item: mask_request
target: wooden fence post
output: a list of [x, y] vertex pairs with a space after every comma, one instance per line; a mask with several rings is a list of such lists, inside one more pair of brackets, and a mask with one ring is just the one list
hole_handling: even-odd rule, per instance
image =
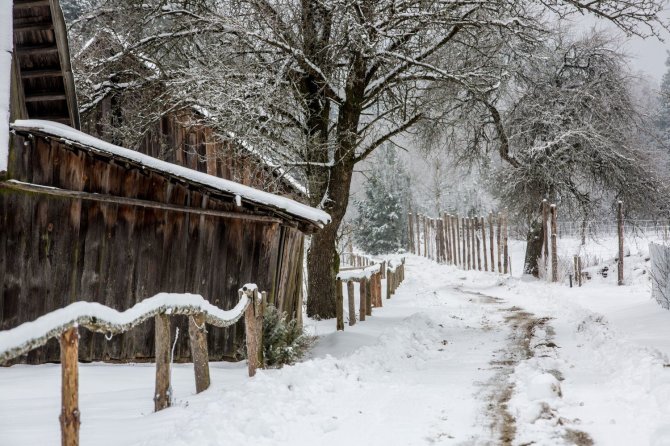
[[548, 240], [548, 234], [549, 230], [548, 225], [548, 216], [549, 210], [548, 203], [547, 199], [543, 199], [542, 203], [542, 207], [543, 241], [543, 258], [544, 260], [545, 278], [548, 264], [549, 251]]
[[390, 269], [387, 271], [386, 294], [386, 299], [390, 299], [392, 295], [392, 279], [393, 273]]
[[429, 257], [428, 248], [428, 233], [427, 220], [426, 216], [422, 215], [423, 225], [424, 238], [423, 243], [424, 241], [424, 257]]
[[367, 309], [366, 308], [366, 290], [365, 279], [361, 279], [359, 282], [359, 321], [365, 321]]
[[154, 398], [155, 408], [156, 412], [171, 406], [170, 360], [170, 323], [169, 316], [165, 314], [160, 314], [155, 316], [155, 349], [156, 377]]
[[61, 413], [59, 418], [61, 430], [61, 442], [62, 446], [78, 446], [79, 442], [80, 414], [78, 406], [78, 343], [79, 337], [77, 328], [70, 328], [63, 333], [60, 338], [60, 351], [62, 384], [61, 389]]
[[461, 248], [460, 229], [460, 218], [457, 214], [454, 218], [455, 220], [455, 239], [456, 243], [457, 261], [457, 266], [463, 267], [462, 266], [462, 252]]
[[552, 265], [552, 282], [558, 282], [558, 266], [557, 243], [557, 208], [555, 204], [552, 204], [550, 208], [551, 218], [551, 259]]
[[487, 248], [486, 231], [486, 227], [485, 222], [483, 217], [480, 217], [480, 222], [482, 235], [483, 249], [483, 253], [484, 271], [488, 271], [488, 261], [487, 259], [488, 255]]
[[623, 209], [623, 202], [618, 200], [617, 205], [617, 212], [618, 234], [618, 285], [624, 285], [624, 232]]
[[476, 241], [476, 248], [477, 268], [480, 272], [482, 270], [481, 251], [480, 252], [481, 247], [481, 243], [480, 238], [478, 235], [479, 225], [479, 220], [476, 216], [473, 220], [474, 224], [473, 231], [473, 236], [475, 237]]
[[354, 285], [352, 281], [347, 281], [347, 295], [348, 299], [349, 319], [349, 326], [355, 325], [356, 321], [356, 316], [355, 312], [356, 310], [355, 306]]
[[[259, 356], [262, 350], [260, 343], [259, 335], [262, 330], [262, 325], [259, 331], [258, 320], [256, 316], [256, 312], [259, 311], [257, 301], [257, 292], [255, 289], [250, 298], [251, 301], [245, 312], [245, 330], [247, 351], [248, 373], [250, 377], [255, 376], [257, 368], [262, 364], [259, 361]], [[240, 292], [240, 297], [244, 293]]]
[[196, 388], [196, 393], [200, 393], [210, 387], [210, 378], [206, 323], [204, 313], [189, 316], [189, 338], [191, 353], [194, 369]]
[[372, 313], [372, 291], [371, 280], [366, 278], [364, 281], [365, 282], [366, 290], [366, 315], [371, 317]]
[[582, 273], [582, 262], [581, 257], [577, 257], [579, 275], [578, 278], [578, 284], [580, 288], [582, 285], [583, 276]]
[[493, 212], [489, 212], [488, 221], [489, 219], [490, 253], [491, 272], [495, 272], [495, 267], [494, 244], [494, 229], [493, 216]]
[[466, 267], [467, 270], [471, 269], [471, 264], [472, 260], [471, 256], [470, 237], [470, 219], [465, 217], [464, 228], [464, 232], [466, 248], [466, 260], [467, 258]]
[[416, 237], [416, 255], [420, 255], [421, 254], [420, 249], [420, 244], [421, 240], [420, 235], [420, 220], [418, 212], [417, 214], [415, 214]]
[[408, 242], [410, 250], [410, 251], [413, 255], [415, 252], [415, 246], [413, 238], [414, 238], [413, 217], [412, 212], [408, 212]]
[[381, 272], [379, 272], [375, 274], [375, 282], [376, 294], [377, 304], [379, 308], [383, 307], [382, 296], [382, 295]]
[[506, 209], [503, 218], [503, 238], [504, 252], [503, 250], [504, 258], [504, 274], [509, 274], [509, 261], [508, 238], [508, 215]]
[[575, 285], [578, 285], [579, 281], [579, 274], [578, 259], [578, 255], [574, 255], [573, 259], [574, 277]]
[[497, 248], [498, 246], [497, 255], [497, 262], [498, 272], [501, 273], [503, 272], [502, 263], [502, 239], [501, 235], [502, 229], [502, 216], [501, 212], [498, 212], [497, 219]]
[[340, 279], [336, 279], [336, 331], [344, 331], [344, 323], [343, 314], [344, 308], [343, 295], [342, 282]]
[[382, 261], [380, 267], [381, 279], [385, 279], [386, 277], [386, 266], [387, 262], [386, 261]]

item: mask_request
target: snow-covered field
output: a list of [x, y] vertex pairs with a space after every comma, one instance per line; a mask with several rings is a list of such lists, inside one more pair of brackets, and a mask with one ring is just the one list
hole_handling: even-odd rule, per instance
[[[626, 287], [617, 287], [612, 260], [616, 246], [612, 240], [597, 244], [590, 242], [583, 253], [601, 264], [588, 270], [593, 278], [580, 289], [521, 277], [503, 278], [494, 273], [466, 272], [409, 255], [405, 280], [396, 295], [366, 321], [336, 333], [334, 321], [305, 322], [319, 340], [307, 360], [289, 368], [261, 371], [253, 380], [246, 377], [246, 364], [212, 363], [212, 388], [196, 396], [191, 365], [175, 365], [173, 372], [175, 407], [153, 414], [153, 368], [151, 364], [123, 365], [82, 364], [80, 382], [81, 444], [112, 445], [283, 445], [357, 445], [506, 444], [537, 444], [670, 445], [670, 329], [670, 314], [650, 299], [645, 243], [631, 244]], [[0, 445], [58, 444], [60, 376], [58, 365], [0, 367]], [[520, 276], [524, 243], [511, 243], [513, 274]], [[569, 259], [578, 244], [562, 239], [560, 252]], [[606, 263], [611, 268], [606, 279], [598, 273]]]

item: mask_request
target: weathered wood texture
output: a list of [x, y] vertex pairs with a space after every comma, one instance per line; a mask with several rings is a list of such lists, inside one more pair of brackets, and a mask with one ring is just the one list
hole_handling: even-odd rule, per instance
[[170, 371], [171, 363], [171, 345], [170, 322], [170, 316], [163, 314], [155, 316], [155, 358], [156, 372], [154, 399], [154, 409], [156, 412], [171, 406], [172, 401], [171, 380], [171, 375]]
[[62, 446], [77, 446], [79, 442], [80, 414], [78, 403], [78, 343], [79, 337], [77, 328], [71, 328], [62, 335], [60, 340], [61, 354], [60, 358], [61, 362], [61, 374], [62, 378], [61, 399], [61, 413], [59, 418], [61, 429], [61, 442]]
[[[301, 301], [302, 248], [303, 236], [297, 229], [264, 222], [255, 222], [116, 204], [49, 196], [42, 194], [0, 191], [0, 329], [8, 329], [79, 300], [99, 302], [119, 310], [125, 310], [143, 299], [161, 292], [198, 293], [220, 308], [230, 309], [238, 302], [237, 289], [241, 283], [255, 282], [262, 289], [272, 290], [270, 299], [292, 316], [299, 312]], [[30, 138], [17, 134], [10, 160], [9, 177], [20, 181], [65, 189], [133, 198], [188, 207], [237, 212], [236, 204], [209, 195], [200, 189], [112, 161], [95, 157], [90, 153], [44, 137]], [[147, 323], [109, 341], [102, 334], [82, 333], [79, 353], [82, 360], [148, 360], [154, 357], [153, 323]], [[239, 324], [223, 329], [213, 327], [207, 332], [210, 359], [237, 359], [244, 339], [244, 329]], [[20, 361], [32, 363], [57, 361], [59, 357], [58, 343], [53, 341], [46, 346], [33, 351]], [[190, 360], [188, 336], [179, 336], [175, 351], [175, 361]], [[172, 330], [188, 333], [187, 317], [174, 317]]]
[[196, 393], [200, 393], [210, 387], [209, 359], [207, 341], [207, 329], [204, 315], [199, 314], [189, 317], [189, 337], [192, 361], [194, 366], [194, 371], [196, 387]]

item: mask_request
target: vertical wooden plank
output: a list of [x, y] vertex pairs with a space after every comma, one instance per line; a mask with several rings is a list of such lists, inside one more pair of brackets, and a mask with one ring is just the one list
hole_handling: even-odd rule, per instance
[[494, 231], [493, 216], [493, 212], [490, 212], [488, 217], [489, 221], [489, 225], [490, 247], [490, 254], [491, 272], [495, 272], [495, 268], [494, 245]]
[[548, 218], [549, 208], [547, 199], [543, 199], [542, 204], [542, 221], [543, 227], [542, 226], [543, 235], [543, 252], [545, 271], [546, 273], [546, 268], [549, 256], [548, 235]]
[[502, 265], [502, 239], [501, 235], [502, 229], [502, 214], [498, 211], [497, 230], [497, 244], [498, 248], [497, 253], [497, 259], [498, 273], [502, 273], [503, 270]]
[[412, 212], [408, 212], [408, 239], [409, 249], [412, 254], [416, 253], [415, 252], [415, 246], [413, 238], [414, 238], [413, 217]]
[[555, 204], [552, 204], [550, 208], [551, 218], [551, 250], [552, 272], [552, 282], [558, 282], [558, 266], [557, 243], [557, 208]]
[[359, 281], [359, 321], [365, 321], [366, 317], [367, 310], [366, 305], [366, 289], [365, 280], [363, 279]]
[[343, 293], [343, 285], [341, 279], [336, 279], [336, 331], [344, 331], [344, 321], [343, 314], [344, 310]]
[[420, 220], [419, 215], [417, 212], [415, 215], [415, 227], [416, 232], [415, 237], [415, 253], [416, 255], [420, 255], [420, 224]]
[[372, 315], [372, 291], [371, 280], [369, 279], [365, 279], [364, 282], [365, 282], [366, 292], [366, 313], [367, 317]]
[[459, 267], [460, 255], [459, 250], [458, 235], [457, 237], [458, 231], [458, 216], [451, 216], [452, 237], [453, 257], [453, 264]]
[[355, 304], [354, 289], [354, 285], [352, 281], [347, 281], [347, 295], [348, 299], [349, 319], [349, 325], [351, 326], [355, 325], [356, 321], [356, 311]]
[[617, 212], [618, 234], [618, 285], [620, 286], [624, 284], [624, 259], [623, 261], [624, 253], [624, 230], [623, 209], [623, 205], [622, 201], [617, 201]]
[[580, 288], [582, 285], [583, 276], [582, 271], [582, 262], [581, 257], [578, 256], [577, 260], [578, 270], [578, 284]]
[[206, 323], [204, 314], [200, 313], [189, 317], [189, 336], [191, 353], [194, 369], [196, 388], [196, 394], [208, 389], [210, 385], [209, 357], [208, 352]]
[[573, 258], [574, 278], [575, 284], [578, 284], [579, 282], [579, 272], [578, 257], [576, 254]]
[[428, 248], [428, 233], [427, 220], [426, 216], [422, 215], [423, 227], [424, 238], [423, 243], [423, 253], [424, 257], [429, 257]]
[[472, 269], [472, 251], [471, 247], [470, 226], [470, 219], [465, 217], [464, 228], [464, 234], [466, 245], [466, 269], [468, 270]]
[[155, 411], [159, 411], [171, 406], [170, 360], [170, 323], [169, 316], [163, 314], [155, 315], [155, 350], [156, 372], [155, 392], [154, 395]]
[[481, 271], [482, 269], [481, 255], [480, 253], [481, 243], [480, 238], [478, 234], [479, 226], [479, 219], [475, 216], [473, 219], [473, 236], [476, 242], [476, 247], [474, 242], [472, 246], [475, 246], [476, 254], [477, 266], [477, 270]]
[[61, 335], [60, 342], [61, 351], [60, 355], [61, 359], [61, 372], [62, 378], [61, 401], [61, 413], [59, 418], [61, 429], [61, 442], [62, 446], [77, 446], [79, 442], [80, 414], [78, 406], [78, 352], [79, 338], [77, 328], [70, 328]]
[[482, 236], [483, 250], [483, 255], [484, 271], [489, 271], [488, 267], [488, 263], [487, 259], [488, 255], [487, 248], [486, 227], [485, 222], [483, 217], [480, 217], [480, 223]]

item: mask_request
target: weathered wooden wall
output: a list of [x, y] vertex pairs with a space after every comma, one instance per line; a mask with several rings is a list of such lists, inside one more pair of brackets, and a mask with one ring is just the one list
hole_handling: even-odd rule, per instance
[[[242, 284], [255, 281], [262, 290], [282, 290], [273, 295], [281, 309], [295, 313], [300, 301], [300, 276], [302, 269], [302, 233], [293, 228], [283, 228], [277, 223], [208, 216], [126, 205], [106, 203], [0, 189], [0, 329], [7, 329], [78, 300], [99, 302], [123, 311], [141, 300], [160, 292], [196, 292], [223, 309], [231, 308], [238, 300], [237, 289]], [[135, 198], [189, 207], [228, 211], [234, 210], [233, 204], [207, 195], [205, 191], [172, 182], [158, 174], [146, 173], [117, 162], [98, 159], [84, 150], [73, 150], [60, 142], [40, 137], [32, 139], [17, 135], [9, 175], [16, 180], [66, 189]], [[83, 360], [121, 360], [153, 357], [153, 325], [147, 324], [108, 342], [103, 336], [82, 332], [79, 357]], [[214, 359], [234, 359], [242, 345], [243, 327], [237, 324], [227, 329], [208, 328], [210, 357]], [[31, 353], [26, 361], [33, 363], [58, 360], [58, 346], [54, 343]], [[180, 332], [175, 360], [189, 359], [186, 319], [177, 324]]]

